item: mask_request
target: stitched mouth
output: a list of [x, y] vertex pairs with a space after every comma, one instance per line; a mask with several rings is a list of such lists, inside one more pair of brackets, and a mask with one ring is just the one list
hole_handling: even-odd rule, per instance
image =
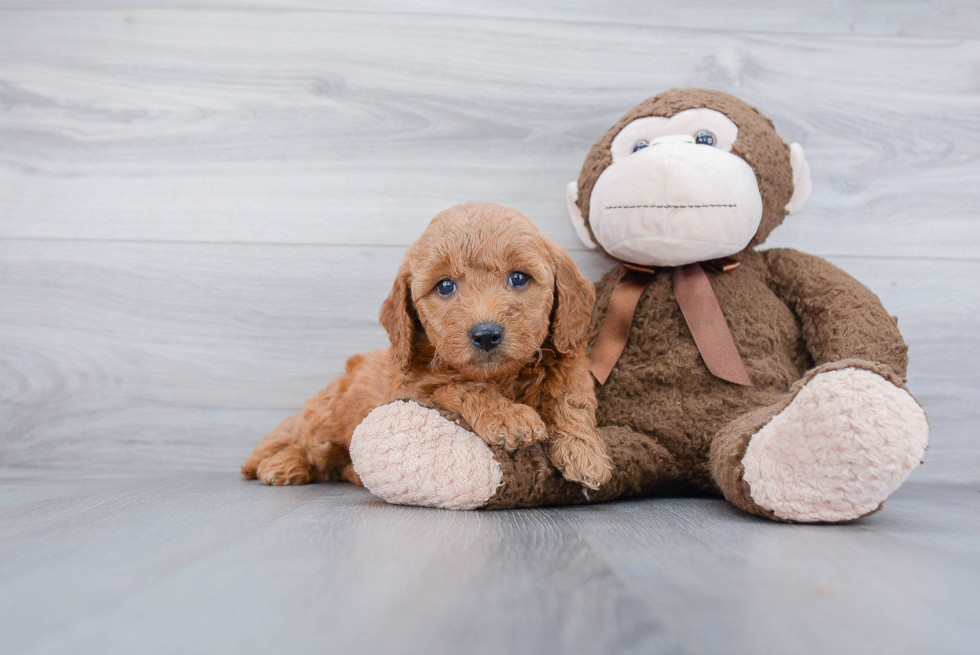
[[660, 242], [667, 244], [677, 244], [698, 243], [707, 244], [724, 247], [730, 247], [737, 246], [740, 250], [744, 245], [739, 246], [735, 243], [724, 242], [690, 238], [685, 238], [662, 235], [650, 235], [644, 236], [626, 238], [608, 246], [613, 249], [634, 242], [638, 242], [642, 243], [651, 241]]
[[703, 204], [685, 205], [663, 204], [645, 204], [643, 205], [629, 205], [607, 206], [604, 209], [622, 209], [645, 208], [715, 208], [719, 207], [730, 208], [734, 208], [738, 206], [735, 204]]

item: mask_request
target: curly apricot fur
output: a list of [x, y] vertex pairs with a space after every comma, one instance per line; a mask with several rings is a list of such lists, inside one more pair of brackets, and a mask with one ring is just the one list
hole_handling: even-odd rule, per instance
[[[305, 404], [302, 412], [285, 420], [265, 438], [242, 468], [243, 476], [277, 486], [343, 479], [360, 485], [347, 450], [355, 427], [376, 407], [400, 398], [428, 399], [462, 416], [485, 442], [511, 449], [547, 440], [554, 463], [568, 479], [594, 489], [611, 478], [612, 467], [595, 427], [595, 395], [585, 350], [590, 317], [595, 297], [592, 284], [581, 276], [566, 250], [543, 237], [527, 218], [515, 210], [492, 204], [467, 203], [439, 213], [407, 252], [388, 298], [384, 302], [379, 317], [390, 338], [391, 348], [349, 358], [345, 373]], [[488, 352], [473, 346], [469, 331], [480, 322], [496, 322], [504, 329], [500, 345]], [[445, 297], [435, 292], [435, 285], [446, 277], [457, 282], [457, 291]], [[531, 276], [523, 289], [508, 285], [508, 276], [516, 270]]]

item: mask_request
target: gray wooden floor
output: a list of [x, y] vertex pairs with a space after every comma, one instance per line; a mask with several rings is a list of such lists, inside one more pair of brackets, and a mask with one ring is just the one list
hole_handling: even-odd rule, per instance
[[586, 507], [495, 512], [457, 512], [390, 506], [351, 484], [274, 489], [236, 479], [234, 473], [79, 474], [13, 470], [0, 481], [0, 623], [4, 653], [289, 653], [293, 652], [438, 653], [975, 653], [980, 640], [978, 575], [980, 571], [980, 493], [976, 486], [911, 482], [880, 513], [851, 526], [790, 526], [742, 515], [721, 500], [656, 499]]
[[[316, 0], [0, 0], [0, 652], [355, 652], [976, 652], [980, 624], [980, 4], [965, 1], [655, 2]], [[718, 500], [656, 499], [596, 507], [468, 514], [385, 506], [361, 489], [338, 485], [273, 490], [237, 479], [236, 469], [261, 435], [339, 372], [347, 355], [386, 343], [375, 317], [403, 250], [437, 211], [467, 199], [495, 201], [521, 209], [597, 279], [610, 263], [578, 246], [564, 212], [564, 189], [603, 130], [638, 100], [673, 86], [707, 86], [736, 93], [772, 117], [784, 138], [804, 144], [815, 190], [809, 206], [776, 231], [768, 243], [823, 255], [869, 285], [899, 319], [911, 349], [909, 384], [929, 412], [933, 441], [925, 463], [881, 513], [849, 526], [783, 526], [739, 515]]]

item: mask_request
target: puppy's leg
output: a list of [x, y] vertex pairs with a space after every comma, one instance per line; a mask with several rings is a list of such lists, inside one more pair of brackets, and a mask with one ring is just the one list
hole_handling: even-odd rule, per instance
[[305, 428], [302, 413], [286, 419], [264, 438], [243, 466], [241, 472], [246, 479], [258, 478], [268, 485], [300, 485], [314, 481], [314, 468], [303, 445], [302, 433]]
[[300, 426], [302, 421], [301, 415], [295, 415], [285, 419], [273, 430], [265, 436], [242, 467], [241, 472], [246, 479], [256, 479], [258, 475], [258, 470], [261, 463], [290, 446], [298, 443]]
[[594, 490], [612, 478], [612, 462], [606, 452], [604, 442], [600, 439], [595, 424], [596, 401], [591, 380], [584, 357], [568, 362], [545, 382], [545, 397], [552, 399], [542, 407], [542, 414], [550, 427], [550, 434], [547, 446], [549, 457], [566, 479]]
[[555, 427], [547, 443], [547, 452], [554, 466], [559, 469], [566, 479], [595, 490], [612, 478], [612, 463], [605, 451], [604, 445], [594, 427], [583, 425], [566, 425], [562, 428]]
[[257, 468], [257, 477], [268, 485], [280, 486], [295, 485], [303, 485], [313, 481], [313, 469], [309, 462], [303, 449], [293, 445], [285, 448], [260, 463]]
[[311, 433], [311, 426], [302, 413], [285, 420], [262, 441], [242, 468], [242, 475], [249, 480], [257, 478], [271, 486], [300, 485], [318, 481], [332, 481], [340, 479], [360, 485], [360, 481], [351, 465], [348, 451], [345, 446], [331, 442], [319, 435]]
[[503, 446], [511, 450], [543, 440], [547, 437], [547, 430], [539, 414], [532, 408], [524, 404], [516, 403], [504, 397], [495, 386], [483, 383], [446, 384], [432, 392], [432, 399], [446, 409], [460, 414], [487, 444]]
[[264, 438], [242, 468], [242, 475], [248, 479], [258, 478], [267, 484], [278, 486], [307, 484], [311, 482], [336, 480], [341, 477], [341, 471], [351, 462], [346, 447], [329, 442], [331, 422], [325, 418], [329, 415], [335, 385], [331, 385], [306, 402], [303, 412], [286, 419]]
[[295, 485], [321, 481], [345, 480], [360, 485], [360, 479], [352, 467], [348, 449], [351, 435], [356, 427], [371, 410], [382, 402], [390, 377], [390, 358], [387, 352], [380, 350], [366, 355], [355, 355], [347, 361], [345, 374], [335, 380], [326, 388], [305, 402], [302, 412], [285, 420], [265, 438], [242, 468], [242, 474], [249, 479], [258, 478], [269, 485]]

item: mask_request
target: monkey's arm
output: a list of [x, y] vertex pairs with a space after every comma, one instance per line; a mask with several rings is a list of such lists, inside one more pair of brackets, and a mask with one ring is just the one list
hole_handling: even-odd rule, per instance
[[789, 249], [773, 249], [761, 253], [770, 273], [770, 286], [800, 320], [803, 338], [815, 366], [847, 359], [859, 359], [887, 365], [901, 378], [905, 377], [908, 360], [907, 347], [898, 330], [896, 319], [890, 316], [872, 291], [844, 272], [821, 258]]

